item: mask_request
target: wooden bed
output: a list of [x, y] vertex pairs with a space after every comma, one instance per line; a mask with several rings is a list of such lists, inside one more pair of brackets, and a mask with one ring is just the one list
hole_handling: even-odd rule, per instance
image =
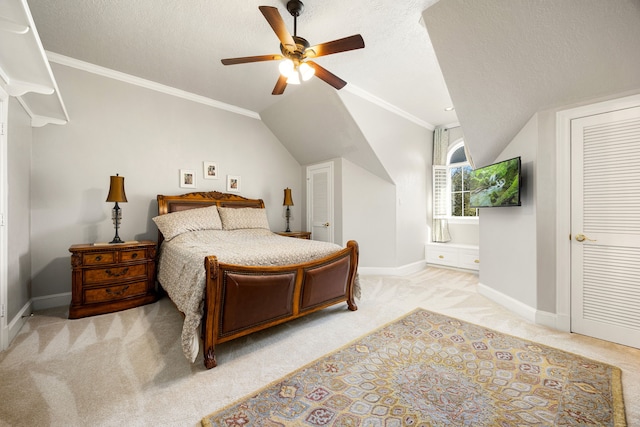
[[[346, 302], [349, 310], [357, 310], [354, 298], [354, 288], [357, 275], [359, 251], [356, 241], [349, 241], [345, 248], [329, 256], [302, 264], [262, 267], [219, 263], [215, 253], [210, 255], [203, 260], [206, 273], [206, 287], [204, 297], [204, 314], [201, 322], [204, 359], [205, 367], [209, 369], [216, 366], [215, 345], [298, 318], [338, 303]], [[190, 209], [211, 206], [238, 208], [265, 208], [262, 199], [248, 199], [237, 195], [217, 192], [196, 192], [175, 196], [157, 195], [159, 215]], [[159, 246], [164, 238], [160, 233]]]

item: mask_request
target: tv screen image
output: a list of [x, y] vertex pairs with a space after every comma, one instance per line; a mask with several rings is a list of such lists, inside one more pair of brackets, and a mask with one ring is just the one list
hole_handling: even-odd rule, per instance
[[521, 162], [521, 158], [518, 157], [503, 161], [471, 171], [469, 178], [470, 186], [470, 207], [475, 208], [490, 207], [513, 206], [520, 206]]

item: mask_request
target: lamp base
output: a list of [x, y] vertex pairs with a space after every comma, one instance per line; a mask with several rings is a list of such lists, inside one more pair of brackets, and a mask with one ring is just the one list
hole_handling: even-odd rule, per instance
[[289, 224], [290, 222], [291, 213], [290, 212], [289, 206], [287, 206], [286, 213], [286, 228], [285, 232], [291, 232]]
[[113, 244], [119, 243], [123, 243], [125, 242], [121, 240], [119, 236], [116, 235], [112, 241], [108, 243]]

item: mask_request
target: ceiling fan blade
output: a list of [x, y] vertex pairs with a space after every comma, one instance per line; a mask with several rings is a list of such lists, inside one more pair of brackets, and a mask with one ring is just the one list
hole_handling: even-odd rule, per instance
[[265, 55], [245, 57], [232, 58], [222, 59], [221, 61], [223, 65], [232, 65], [246, 63], [259, 62], [264, 61], [279, 60], [284, 58], [278, 54], [272, 54], [270, 55]]
[[309, 47], [305, 51], [305, 55], [310, 58], [313, 58], [338, 53], [351, 50], [359, 49], [365, 47], [364, 40], [360, 34], [355, 35]]
[[276, 34], [281, 43], [287, 50], [292, 52], [296, 50], [296, 44], [288, 30], [277, 8], [268, 6], [259, 6], [259, 9], [262, 13]]
[[280, 74], [277, 82], [272, 92], [272, 95], [279, 95], [283, 94], [285, 89], [287, 85], [287, 77]]
[[305, 62], [315, 69], [315, 76], [316, 76], [327, 83], [332, 86], [336, 89], [339, 90], [345, 86], [347, 82], [341, 79], [316, 63], [312, 61]]

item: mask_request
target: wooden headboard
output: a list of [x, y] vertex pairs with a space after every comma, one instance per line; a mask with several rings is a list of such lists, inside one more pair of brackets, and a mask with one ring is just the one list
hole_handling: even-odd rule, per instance
[[264, 203], [262, 199], [249, 199], [238, 195], [213, 191], [215, 192], [194, 192], [176, 196], [158, 195], [157, 198], [159, 215], [195, 208], [200, 208], [215, 205], [221, 207], [242, 208], [246, 207], [259, 208], [265, 208]]
[[[159, 215], [191, 209], [216, 205], [220, 207], [241, 208], [249, 207], [254, 208], [265, 208], [264, 203], [262, 199], [249, 199], [238, 195], [213, 191], [215, 192], [194, 192], [181, 195], [170, 196], [164, 195], [157, 195], [158, 211]], [[162, 233], [158, 230], [158, 246], [163, 240]]]

